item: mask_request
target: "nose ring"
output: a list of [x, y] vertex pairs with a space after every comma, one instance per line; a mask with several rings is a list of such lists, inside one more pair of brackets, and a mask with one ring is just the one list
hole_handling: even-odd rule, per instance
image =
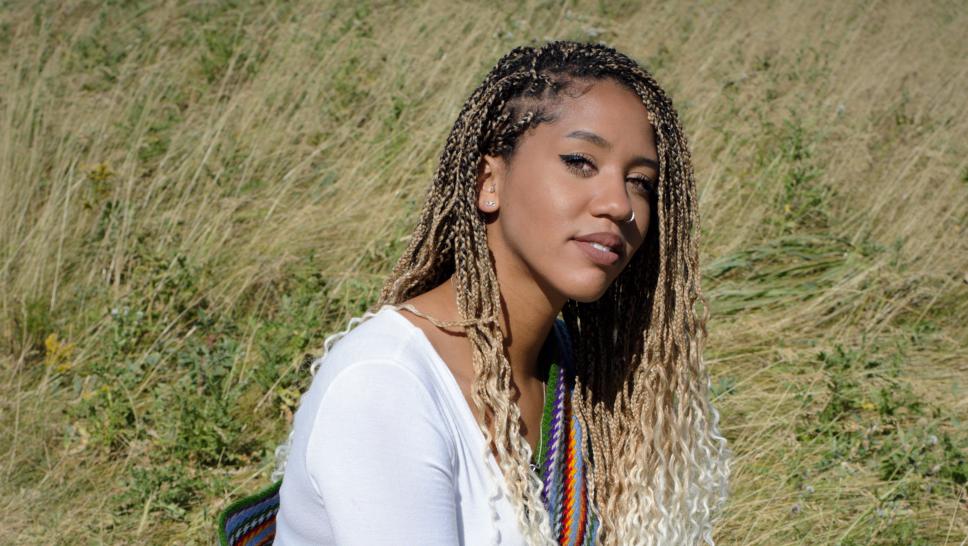
[[635, 212], [633, 209], [631, 216], [627, 221], [626, 219], [626, 223], [630, 223], [634, 221], [635, 217]]

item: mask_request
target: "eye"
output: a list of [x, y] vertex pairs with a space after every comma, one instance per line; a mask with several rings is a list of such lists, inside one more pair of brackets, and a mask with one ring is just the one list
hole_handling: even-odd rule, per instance
[[[564, 154], [559, 156], [568, 169], [580, 176], [587, 177], [592, 175], [595, 168], [594, 162], [589, 158], [581, 154]], [[647, 177], [636, 176], [626, 179], [633, 183], [641, 193], [652, 196], [656, 195], [655, 183], [652, 179]]]
[[644, 177], [630, 177], [628, 180], [633, 182], [639, 189], [643, 193], [650, 195], [656, 195], [655, 183], [652, 179]]
[[[580, 176], [590, 176], [595, 167], [593, 162], [590, 159], [583, 155], [577, 154], [565, 154], [560, 156], [561, 160], [563, 161], [569, 170]], [[582, 168], [586, 166], [590, 166], [590, 169]]]

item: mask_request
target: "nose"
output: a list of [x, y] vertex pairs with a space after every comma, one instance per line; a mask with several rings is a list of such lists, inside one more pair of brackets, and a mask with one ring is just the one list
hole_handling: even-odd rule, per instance
[[627, 189], [624, 173], [614, 173], [602, 171], [599, 176], [600, 179], [596, 185], [596, 193], [591, 202], [591, 213], [596, 216], [606, 216], [620, 224], [628, 220], [632, 213], [632, 208]]

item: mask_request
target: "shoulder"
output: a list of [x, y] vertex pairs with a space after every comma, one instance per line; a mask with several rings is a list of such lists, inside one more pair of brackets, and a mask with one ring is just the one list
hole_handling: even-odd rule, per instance
[[[436, 399], [417, 376], [396, 360], [369, 359], [356, 362], [339, 372], [324, 390], [297, 411], [295, 427], [305, 440], [295, 444], [317, 495], [330, 507], [342, 495], [372, 496], [374, 500], [380, 496], [383, 484], [400, 477], [401, 463], [417, 483], [437, 478], [449, 485], [456, 471], [457, 446], [446, 421], [442, 416]], [[365, 482], [376, 488], [365, 494], [358, 489]]]
[[[325, 388], [339, 376], [352, 369], [351, 375], [370, 375], [384, 373], [403, 374], [416, 380], [432, 393], [435, 389], [422, 346], [416, 338], [416, 327], [392, 309], [383, 308], [354, 326], [350, 331], [334, 342], [327, 353], [313, 362], [313, 366], [317, 369], [312, 388]], [[389, 373], [386, 368], [397, 368]]]
[[361, 425], [368, 423], [377, 428], [385, 428], [388, 422], [397, 419], [410, 420], [410, 424], [430, 427], [445, 436], [450, 427], [447, 410], [448, 402], [447, 389], [435, 371], [433, 361], [419, 337], [422, 333], [405, 318], [392, 309], [384, 308], [355, 324], [344, 336], [333, 342], [327, 353], [312, 363], [316, 370], [309, 387], [301, 396], [294, 424], [298, 436], [318, 427], [324, 414], [330, 416], [329, 426], [336, 426], [340, 420]]
[[361, 321], [331, 346], [327, 354], [313, 362], [318, 367], [309, 389], [302, 396], [295, 416], [294, 448], [311, 457], [331, 457], [334, 444], [354, 445], [365, 451], [380, 445], [395, 445], [394, 450], [436, 451], [440, 459], [449, 460], [453, 458], [454, 444], [442, 407], [444, 397], [417, 340], [406, 319], [385, 309]]

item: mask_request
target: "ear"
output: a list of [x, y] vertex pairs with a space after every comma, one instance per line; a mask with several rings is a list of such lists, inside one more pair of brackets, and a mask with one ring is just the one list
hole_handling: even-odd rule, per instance
[[499, 195], [504, 182], [504, 177], [506, 170], [504, 160], [498, 156], [484, 155], [481, 160], [478, 170], [477, 187], [477, 205], [478, 209], [485, 213], [492, 213], [497, 211], [500, 205]]

